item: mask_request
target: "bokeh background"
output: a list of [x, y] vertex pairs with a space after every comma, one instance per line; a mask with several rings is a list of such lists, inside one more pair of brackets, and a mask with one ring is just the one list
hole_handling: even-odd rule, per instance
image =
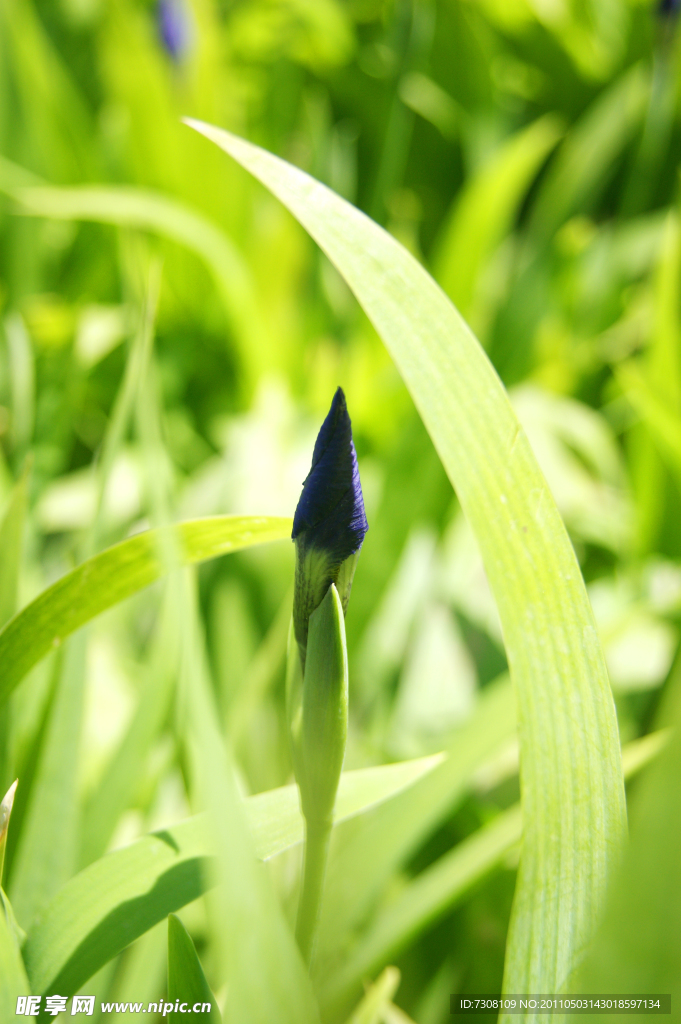
[[[292, 515], [319, 426], [338, 383], [346, 389], [370, 522], [347, 619], [351, 672], [351, 731], [346, 766], [358, 767], [430, 753], [448, 746], [506, 665], [497, 616], [473, 539], [428, 436], [390, 359], [341, 278], [285, 210], [222, 153], [181, 123], [183, 115], [207, 120], [245, 136], [308, 171], [376, 219], [426, 265], [468, 320], [507, 387], [566, 522], [587, 582], [606, 653], [624, 743], [650, 731], [676, 659], [681, 605], [681, 245], [678, 210], [681, 81], [676, 3], [628, 0], [0, 0], [0, 504], [29, 466], [30, 512], [22, 557], [20, 605], [88, 554], [156, 521], [232, 512]], [[76, 701], [64, 785], [74, 799], [67, 863], [75, 870], [114, 846], [193, 811], [171, 663], [164, 656], [161, 586], [104, 615], [87, 632], [81, 697]], [[223, 729], [232, 740], [246, 794], [281, 785], [292, 779], [283, 714], [283, 673], [291, 594], [293, 546], [281, 544], [204, 565], [197, 577], [206, 648]], [[415, 935], [396, 961], [403, 973], [398, 1002], [420, 1024], [443, 1024], [450, 992], [498, 991], [516, 866], [512, 857]], [[3, 793], [18, 771], [20, 778], [5, 876], [19, 917], [37, 910], [16, 866], [38, 806], [54, 672], [48, 660], [14, 696], [0, 776]], [[386, 881], [381, 900], [518, 798], [517, 750], [509, 737], [457, 807], [444, 812]], [[157, 928], [97, 977], [98, 993], [152, 999], [164, 984], [164, 935]], [[128, 358], [156, 289], [153, 353], [143, 375]], [[183, 914], [218, 989], [205, 910], [198, 903]], [[285, 856], [273, 868], [286, 906], [294, 906], [297, 858]], [[135, 388], [138, 413], [115, 417]], [[42, 804], [43, 834], [62, 826]]]

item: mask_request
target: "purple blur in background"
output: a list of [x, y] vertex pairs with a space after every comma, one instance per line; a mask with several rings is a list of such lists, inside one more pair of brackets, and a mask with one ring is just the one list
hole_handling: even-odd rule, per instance
[[191, 30], [189, 13], [183, 0], [158, 0], [157, 11], [157, 22], [160, 39], [164, 48], [175, 62], [179, 62], [185, 54], [190, 42]]

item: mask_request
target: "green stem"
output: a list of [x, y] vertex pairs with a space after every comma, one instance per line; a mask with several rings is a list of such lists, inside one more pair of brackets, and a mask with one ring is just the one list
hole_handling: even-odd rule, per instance
[[303, 880], [299, 903], [296, 930], [296, 938], [302, 955], [306, 964], [310, 965], [314, 949], [314, 944], [321, 911], [322, 894], [332, 825], [330, 821], [312, 822], [306, 821], [306, 830], [304, 854]]

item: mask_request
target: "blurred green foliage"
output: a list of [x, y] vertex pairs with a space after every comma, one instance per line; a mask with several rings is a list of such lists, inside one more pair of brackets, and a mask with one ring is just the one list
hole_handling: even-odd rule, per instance
[[[623, 742], [653, 729], [661, 695], [675, 687], [681, 593], [681, 240], [678, 205], [681, 83], [678, 24], [648, 0], [186, 0], [186, 41], [175, 57], [163, 47], [156, 3], [137, 0], [0, 0], [0, 503], [2, 507], [0, 614], [3, 620], [83, 558], [150, 523], [222, 513], [292, 515], [318, 426], [338, 383], [348, 395], [370, 523], [348, 613], [351, 715], [347, 768], [445, 749], [465, 731], [471, 757], [431, 814], [412, 818], [413, 841], [398, 843], [355, 907], [332, 869], [317, 985], [324, 992], [332, 967], [421, 873], [519, 797], [512, 714], [491, 685], [506, 668], [501, 632], [477, 549], [434, 449], [389, 358], [340, 276], [286, 211], [232, 162], [179, 121], [187, 115], [225, 126], [307, 170], [382, 224], [432, 272], [477, 333], [507, 387], [569, 530], [591, 594], [615, 694]], [[28, 677], [0, 721], [0, 796], [20, 776], [7, 848], [4, 883], [22, 923], [61, 882], [105, 850], [211, 803], [198, 785], [183, 735], [187, 684], [178, 685], [173, 602], [158, 585], [102, 617]], [[292, 778], [282, 696], [293, 552], [283, 544], [209, 563], [198, 573], [197, 626], [224, 733], [233, 741], [239, 784], [247, 794], [282, 785]], [[390, 974], [383, 987], [418, 1024], [444, 1024], [450, 992], [499, 990], [514, 877], [512, 852], [457, 905], [453, 899], [404, 937], [397, 994]], [[98, 991], [111, 998], [152, 999], [165, 987], [164, 937], [153, 930], [95, 978]], [[56, 866], [42, 893], [19, 865], [19, 853], [54, 797], [45, 780], [57, 786], [65, 834], [52, 851]], [[199, 901], [181, 912], [218, 999], [223, 978], [213, 910]], [[290, 918], [295, 904], [297, 861], [286, 853], [273, 863], [272, 876]], [[336, 858], [361, 858], [361, 821], [339, 829]], [[400, 825], [376, 813], [375, 834]], [[26, 487], [28, 506], [21, 564], [18, 557]], [[653, 863], [655, 852], [638, 845], [639, 864]], [[149, 309], [155, 279], [160, 278], [157, 309]], [[663, 789], [651, 802], [673, 806]]]

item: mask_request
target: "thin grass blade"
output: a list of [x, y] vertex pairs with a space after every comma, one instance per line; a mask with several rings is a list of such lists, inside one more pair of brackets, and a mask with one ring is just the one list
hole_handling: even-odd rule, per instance
[[86, 633], [70, 639], [63, 654], [59, 681], [20, 834], [12, 864], [9, 892], [16, 914], [23, 927], [28, 928], [35, 917], [73, 873], [76, 865], [78, 837], [77, 788], [78, 755], [82, 719], [85, 677]]
[[[192, 940], [179, 918], [172, 913], [168, 919], [168, 1002], [173, 1003], [179, 1000], [193, 1007], [198, 1003], [202, 1007], [203, 1019], [212, 1024], [221, 1024], [222, 1020], [215, 998], [206, 979]], [[203, 1008], [206, 1004], [211, 1007], [207, 1013]]]
[[17, 1008], [17, 1000], [19, 996], [26, 996], [31, 992], [17, 941], [6, 912], [4, 893], [0, 893], [0, 1014], [2, 1019], [8, 1021], [15, 1019]]

